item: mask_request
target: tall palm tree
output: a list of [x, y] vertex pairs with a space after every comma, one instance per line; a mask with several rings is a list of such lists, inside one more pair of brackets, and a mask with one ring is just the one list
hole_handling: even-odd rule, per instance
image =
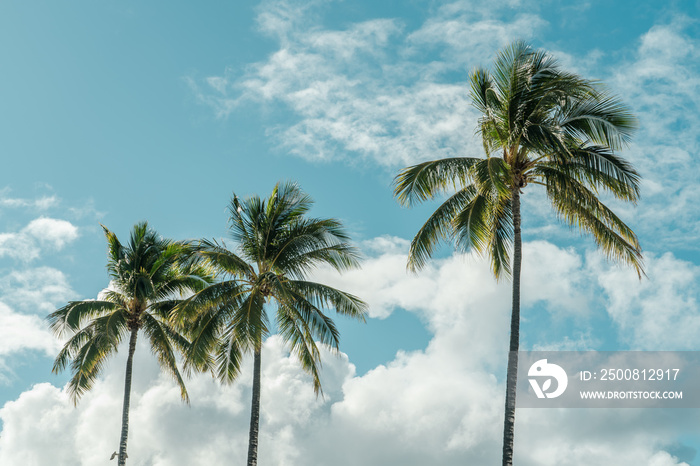
[[152, 352], [157, 356], [162, 369], [171, 375], [179, 385], [183, 400], [188, 401], [187, 391], [176, 363], [175, 349], [184, 350], [187, 340], [169, 324], [170, 313], [182, 300], [179, 296], [201, 290], [213, 281], [205, 269], [188, 259], [192, 249], [188, 244], [164, 239], [143, 222], [133, 226], [128, 245], [122, 245], [114, 233], [103, 226], [108, 245], [108, 273], [111, 281], [108, 289], [95, 300], [73, 301], [48, 316], [51, 329], [59, 337], [71, 335], [54, 362], [53, 373], [62, 372], [69, 363], [73, 375], [67, 388], [75, 405], [81, 396], [90, 389], [102, 370], [108, 358], [115, 352], [125, 337], [129, 337], [118, 466], [125, 466], [133, 358], [140, 329], [148, 336]]
[[641, 250], [635, 233], [598, 199], [598, 193], [604, 191], [621, 200], [636, 203], [639, 195], [639, 176], [630, 164], [614, 153], [627, 145], [636, 125], [636, 119], [618, 99], [605, 91], [599, 84], [563, 70], [551, 56], [542, 51], [534, 51], [526, 43], [518, 42], [506, 48], [497, 56], [492, 73], [484, 69], [476, 69], [470, 76], [472, 102], [481, 114], [478, 129], [482, 140], [486, 158], [450, 158], [422, 163], [402, 170], [394, 180], [395, 194], [405, 206], [437, 197], [455, 189], [422, 226], [411, 243], [408, 262], [409, 269], [418, 270], [424, 265], [440, 241], [452, 238], [460, 249], [472, 249], [488, 257], [496, 278], [509, 274], [512, 279], [512, 309], [504, 426], [503, 465], [512, 465], [520, 315], [521, 231], [521, 194], [528, 185], [542, 185], [555, 211], [562, 220], [592, 235], [598, 246], [611, 258], [630, 265], [641, 275], [643, 271]]
[[340, 272], [358, 265], [358, 257], [339, 221], [306, 217], [313, 201], [295, 183], [278, 184], [266, 200], [253, 196], [241, 201], [234, 195], [230, 205], [230, 233], [237, 246], [236, 252], [228, 250], [223, 243], [203, 240], [199, 249], [200, 256], [227, 278], [192, 296], [179, 310], [180, 323], [187, 322], [192, 334], [191, 345], [186, 355], [186, 367], [201, 370], [212, 370], [216, 377], [225, 383], [233, 381], [239, 373], [242, 355], [253, 352], [253, 387], [247, 465], [256, 466], [259, 427], [261, 351], [263, 342], [270, 332], [267, 303], [274, 305], [275, 324], [279, 333], [299, 360], [303, 369], [311, 375], [315, 394], [322, 392], [319, 374], [321, 362], [316, 340], [335, 351], [339, 347], [339, 333], [331, 318], [322, 309], [332, 308], [338, 313], [364, 321], [367, 306], [355, 296], [322, 284], [305, 280], [307, 273], [318, 265], [328, 264]]

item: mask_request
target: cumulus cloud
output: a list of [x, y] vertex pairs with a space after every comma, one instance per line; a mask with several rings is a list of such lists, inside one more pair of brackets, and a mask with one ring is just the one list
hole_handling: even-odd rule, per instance
[[35, 260], [40, 256], [43, 250], [57, 251], [62, 249], [67, 244], [78, 238], [78, 227], [65, 220], [42, 217], [33, 220], [26, 226], [18, 232], [10, 232], [0, 233], [0, 257], [7, 256], [17, 260], [28, 262]]
[[58, 344], [47, 329], [45, 324], [38, 316], [21, 314], [14, 311], [4, 303], [0, 302], [0, 357], [26, 350], [34, 350], [41, 351], [48, 355], [54, 355], [58, 348]]
[[17, 233], [0, 233], [0, 257], [6, 256], [17, 260], [21, 260], [29, 262], [38, 258], [40, 254], [40, 249], [33, 238], [21, 232]]
[[[16, 380], [15, 371], [18, 365], [18, 357], [29, 352], [50, 357], [55, 355], [60, 345], [48, 330], [44, 317], [70, 299], [76, 297], [63, 271], [44, 265], [34, 266], [45, 252], [59, 251], [78, 237], [78, 229], [68, 221], [45, 217], [40, 217], [31, 221], [24, 227], [16, 231], [0, 233], [0, 258], [9, 258], [15, 261], [4, 260], [0, 272], [0, 379], [4, 383], [11, 383]], [[28, 202], [17, 203], [9, 203], [16, 207], [29, 208]]]
[[639, 281], [633, 272], [601, 263], [599, 257], [591, 257], [590, 261], [597, 270], [598, 284], [605, 292], [607, 302], [606, 308], [612, 320], [619, 326], [621, 339], [633, 349], [644, 350], [697, 350], [697, 336], [700, 331], [700, 290], [697, 285], [700, 278], [700, 267], [692, 263], [677, 258], [671, 252], [660, 256], [648, 255], [648, 279]]
[[[425, 350], [398, 353], [393, 360], [358, 377], [349, 358], [322, 351], [324, 398], [315, 398], [310, 379], [289, 354], [279, 336], [269, 338], [264, 345], [260, 464], [309, 465], [404, 464], [411, 466], [430, 464], [493, 464], [499, 461], [502, 430], [504, 380], [510, 297], [509, 283], [495, 283], [485, 262], [477, 257], [456, 255], [434, 261], [419, 275], [405, 273], [407, 241], [401, 238], [381, 237], [364, 243], [368, 257], [363, 274], [320, 272], [317, 279], [357, 293], [368, 301], [376, 318], [400, 308], [420, 314], [434, 335]], [[143, 342], [137, 348], [132, 404], [129, 455], [138, 464], [177, 466], [195, 464], [221, 464], [246, 456], [252, 365], [247, 358], [239, 381], [223, 388], [206, 375], [197, 376], [188, 382], [192, 406], [183, 406], [173, 380], [160, 374], [154, 359]], [[674, 453], [677, 435], [697, 431], [690, 416], [679, 410], [517, 410], [516, 455], [522, 465], [639, 464], [688, 465]], [[62, 390], [47, 384], [37, 385], [0, 410], [4, 427], [0, 441], [0, 464], [97, 464], [105, 461], [117, 447], [123, 385], [124, 350], [106, 369], [105, 376], [74, 410]], [[614, 293], [639, 286], [639, 281], [626, 283], [628, 275], [605, 264], [592, 254], [585, 256], [541, 241], [524, 244], [526, 274], [549, 282], [543, 289], [530, 282], [523, 289], [524, 315], [543, 305], [552, 318], [580, 319], [580, 315], [607, 311], [596, 308], [599, 303], [577, 299], [588, 292], [606, 295], [612, 309], [623, 300]], [[680, 262], [669, 257], [650, 261], [650, 286], [639, 291], [641, 301]], [[686, 280], [666, 290], [663, 298], [681, 299], [694, 284]], [[660, 324], [676, 328], [676, 321], [660, 319]], [[634, 330], [621, 325], [619, 331], [629, 334]], [[525, 333], [534, 326], [523, 323]]]
[[0, 277], [0, 300], [16, 308], [29, 313], [44, 315], [54, 310], [60, 305], [70, 299], [75, 298], [75, 294], [70, 285], [64, 273], [54, 268], [43, 266], [44, 267], [31, 268], [20, 270], [13, 270]]
[[[135, 355], [136, 365], [131, 403], [129, 455], [134, 463], [158, 466], [173, 466], [199, 464], [226, 464], [246, 454], [251, 389], [249, 377], [244, 377], [235, 385], [222, 387], [205, 375], [196, 377], [187, 383], [193, 405], [184, 405], [172, 380], [159, 374], [157, 366], [145, 344], [139, 344]], [[124, 354], [109, 364], [108, 375], [74, 408], [64, 391], [49, 384], [38, 384], [14, 401], [6, 403], [0, 412], [4, 427], [0, 439], [0, 464], [64, 465], [104, 463], [118, 446], [120, 428]], [[286, 354], [277, 338], [272, 338], [266, 343], [263, 353], [263, 376], [260, 464], [293, 464], [297, 454], [297, 433], [307, 427], [330, 402], [330, 394], [324, 400], [315, 398], [309, 377], [300, 373], [298, 364]], [[328, 393], [336, 392], [352, 368], [346, 358], [336, 358], [324, 352], [324, 384], [330, 387]], [[247, 360], [243, 374], [252, 374], [252, 364]]]
[[[371, 255], [362, 265], [362, 269], [349, 271], [340, 276], [331, 274], [329, 268], [321, 272], [331, 284], [363, 297], [369, 304], [371, 317], [385, 318], [398, 307], [418, 314], [426, 321], [437, 326], [437, 317], [431, 310], [438, 306], [443, 313], [455, 312], [454, 318], [474, 300], [469, 291], [473, 286], [493, 295], [493, 306], [509, 307], [510, 295], [503, 283], [497, 283], [482, 259], [472, 255], [454, 255], [447, 259], [431, 261], [420, 273], [411, 273], [406, 270], [407, 253], [410, 241], [396, 237], [383, 236], [362, 242], [362, 249]], [[522, 278], [522, 301], [524, 306], [532, 306], [540, 302], [550, 303], [552, 312], [567, 314], [584, 313], [589, 304], [586, 289], [591, 277], [586, 275], [581, 257], [571, 249], [563, 249], [544, 241], [528, 242], [523, 251], [526, 270]], [[537, 263], [546, 263], [549, 267], [538, 267]]]
[[36, 239], [40, 244], [48, 246], [56, 250], [62, 249], [66, 244], [75, 240], [78, 236], [78, 229], [68, 221], [64, 220], [41, 217], [30, 222], [23, 230], [26, 234], [30, 235]]
[[4, 275], [0, 275], [0, 381], [9, 384], [16, 379], [15, 370], [17, 362], [14, 358], [29, 351], [37, 352], [52, 358], [60, 348], [60, 344], [48, 329], [44, 317], [71, 298], [75, 298], [75, 294], [63, 273], [50, 267], [33, 268], [14, 270]]

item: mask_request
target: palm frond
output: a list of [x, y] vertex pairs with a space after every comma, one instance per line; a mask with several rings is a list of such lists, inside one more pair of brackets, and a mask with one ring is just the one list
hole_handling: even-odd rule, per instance
[[[559, 170], [567, 173], [578, 181], [583, 182], [597, 190], [602, 189], [612, 194], [619, 199], [635, 203], [639, 199], [640, 191], [640, 175], [629, 163], [615, 154], [607, 148], [600, 146], [580, 146], [569, 150], [572, 159], [551, 164]], [[551, 165], [546, 162], [542, 165]]]
[[277, 316], [277, 324], [280, 328], [284, 327], [282, 321], [289, 319], [295, 320], [297, 328], [304, 328], [308, 333], [310, 341], [315, 343], [317, 340], [328, 347], [337, 350], [339, 346], [339, 332], [332, 319], [324, 314], [323, 311], [299, 294], [292, 293], [285, 299], [279, 302]]
[[410, 246], [407, 266], [410, 271], [417, 271], [424, 267], [439, 242], [454, 237], [456, 230], [453, 221], [456, 215], [460, 212], [465, 210], [477, 194], [475, 186], [471, 185], [459, 191], [441, 204], [420, 229], [413, 239]]
[[60, 351], [55, 359], [52, 369], [52, 372], [56, 374], [62, 372], [80, 350], [93, 336], [94, 331], [92, 327], [88, 327], [80, 330], [71, 336]]
[[475, 186], [481, 195], [491, 199], [496, 199], [509, 196], [512, 188], [512, 177], [511, 170], [507, 163], [502, 158], [492, 157], [480, 160], [472, 166], [472, 178]]
[[196, 252], [215, 269], [227, 274], [236, 275], [251, 276], [254, 272], [251, 266], [244, 260], [234, 253], [229, 250], [223, 245], [214, 240], [201, 239]]
[[[86, 332], [84, 340], [79, 348], [71, 356], [72, 361], [71, 366], [71, 370], [74, 374], [68, 384], [68, 393], [73, 403], [76, 404], [85, 392], [91, 389], [98, 376], [104, 368], [108, 357], [115, 352], [120, 340], [115, 338], [102, 330], [103, 325], [96, 321], [91, 327], [90, 331]], [[60, 367], [55, 364], [55, 368]]]
[[487, 255], [491, 260], [491, 267], [494, 275], [497, 279], [504, 275], [509, 277], [511, 274], [510, 252], [513, 247], [513, 235], [514, 237], [511, 197], [505, 196], [500, 196], [497, 201], [492, 204], [492, 209], [490, 215], [491, 230], [489, 234], [489, 247]]
[[557, 198], [552, 202], [558, 214], [569, 223], [576, 226], [585, 231], [591, 233], [596, 243], [608, 257], [616, 261], [622, 262], [633, 267], [640, 278], [645, 274], [643, 256], [636, 236], [630, 239], [604, 222], [585, 206], [577, 203], [572, 199]]
[[627, 146], [638, 125], [637, 120], [629, 109], [619, 99], [604, 92], [601, 92], [583, 99], [574, 100], [570, 99], [561, 111], [560, 120], [560, 126], [570, 136], [578, 140], [604, 146], [617, 151]]
[[71, 301], [65, 306], [50, 314], [46, 318], [53, 333], [59, 337], [63, 337], [68, 333], [77, 331], [88, 321], [102, 316], [106, 314], [117, 312], [124, 308], [113, 302], [105, 301], [84, 300], [86, 301]]
[[327, 264], [339, 271], [344, 271], [359, 266], [359, 253], [357, 249], [348, 243], [348, 237], [338, 221], [334, 219], [300, 219], [295, 221], [290, 225], [277, 237], [277, 241], [268, 248], [270, 255], [266, 262], [270, 264], [271, 270], [294, 277], [302, 277], [319, 265]]
[[584, 186], [565, 174], [555, 170], [540, 168], [546, 177], [548, 196], [558, 214], [568, 223], [592, 234], [596, 242], [609, 257], [632, 266], [638, 273], [640, 277], [644, 274], [642, 253], [638, 240], [632, 229], [628, 226], [597, 198], [594, 193], [589, 190]]
[[483, 255], [487, 253], [490, 240], [491, 228], [489, 223], [493, 220], [488, 216], [493, 210], [488, 198], [481, 194], [476, 194], [462, 210], [453, 217], [453, 229], [457, 245], [464, 251], [473, 250]]
[[[565, 173], [549, 167], [542, 166], [538, 168], [545, 177], [548, 196], [552, 202], [557, 198], [562, 200], [561, 205], [577, 205], [584, 208], [603, 222], [613, 228], [629, 241], [633, 242], [637, 242], [635, 233], [607, 207], [598, 199], [594, 192]], [[565, 220], [569, 221], [569, 218], [565, 216]]]
[[286, 281], [285, 286], [292, 291], [295, 295], [308, 301], [314, 306], [320, 308], [334, 309], [339, 314], [354, 318], [364, 323], [368, 310], [367, 304], [359, 298], [351, 294], [320, 283], [302, 280]]
[[313, 338], [313, 334], [309, 328], [309, 322], [300, 316], [297, 316], [297, 309], [292, 308], [288, 308], [282, 302], [278, 316], [278, 324], [280, 333], [284, 339], [290, 345], [292, 353], [297, 356], [303, 369], [311, 375], [315, 394], [323, 396], [320, 378], [320, 354]]
[[421, 163], [404, 169], [393, 180], [394, 194], [402, 205], [409, 206], [434, 198], [452, 188], [466, 185], [469, 181], [472, 167], [481, 160], [476, 158], [456, 157]]
[[216, 310], [220, 308], [227, 309], [234, 309], [240, 307], [248, 289], [239, 282], [235, 280], [225, 280], [227, 281], [218, 282], [211, 285], [192, 296], [180, 302], [173, 310], [172, 318], [179, 326], [187, 325], [194, 320], [201, 314], [205, 314], [211, 310]]
[[142, 328], [150, 340], [151, 351], [157, 356], [161, 369], [165, 370], [177, 382], [181, 392], [181, 396], [184, 401], [189, 403], [189, 397], [182, 377], [176, 363], [175, 350], [173, 343], [181, 350], [186, 349], [188, 345], [186, 338], [177, 332], [171, 327], [147, 313], [146, 313], [142, 315]]
[[259, 290], [254, 289], [243, 300], [239, 309], [235, 312], [230, 329], [225, 333], [232, 331], [237, 335], [244, 335], [251, 343], [251, 347], [261, 347], [264, 340], [269, 334], [268, 318], [264, 308], [265, 299]]
[[217, 305], [201, 311], [184, 329], [190, 337], [189, 341], [184, 352], [185, 357], [184, 368], [189, 373], [191, 369], [201, 372], [214, 370], [215, 365], [212, 355], [220, 342], [230, 337], [235, 341], [238, 337], [234, 330], [226, 334], [226, 327], [233, 317], [236, 310], [224, 305]]
[[214, 363], [215, 369], [215, 376], [221, 381], [225, 383], [232, 383], [238, 376], [240, 372], [240, 366], [242, 361], [243, 355], [249, 347], [247, 340], [239, 338], [232, 327], [223, 332], [221, 338], [217, 340], [217, 347], [215, 351], [216, 358]]

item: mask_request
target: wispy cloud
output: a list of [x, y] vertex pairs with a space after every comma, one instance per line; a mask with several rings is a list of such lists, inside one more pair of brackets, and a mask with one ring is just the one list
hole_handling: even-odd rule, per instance
[[[291, 122], [269, 121], [268, 131], [284, 151], [311, 160], [365, 160], [393, 169], [427, 159], [462, 155], [481, 156], [483, 151], [474, 134], [477, 116], [469, 101], [466, 80], [468, 69], [490, 65], [495, 51], [517, 38], [532, 38], [548, 26], [535, 6], [521, 14], [508, 9], [513, 2], [496, 2], [486, 10], [469, 1], [450, 2], [435, 8], [418, 27], [411, 29], [399, 18], [384, 18], [351, 23], [340, 29], [325, 26], [322, 7], [312, 11], [298, 2], [282, 0], [264, 2], [257, 22], [262, 32], [276, 38], [280, 47], [265, 60], [249, 65], [243, 72], [228, 70], [221, 75], [190, 82], [201, 100], [222, 117], [253, 103], [291, 112]], [[581, 56], [554, 50], [565, 66], [586, 76], [601, 79], [639, 115], [641, 128], [627, 156], [643, 175], [643, 199], [638, 209], [612, 202], [613, 207], [642, 234], [645, 247], [655, 248], [660, 239], [668, 248], [696, 249], [700, 235], [700, 202], [700, 189], [695, 175], [700, 169], [700, 161], [695, 155], [700, 149], [700, 42], [690, 31], [697, 26], [687, 17], [678, 16], [670, 22], [656, 25], [640, 37], [635, 49], [604, 51], [594, 49]], [[528, 203], [528, 208], [537, 218], [529, 226], [556, 223], [550, 213]], [[656, 239], [651, 244], [644, 237]]]
[[661, 244], [670, 249], [697, 249], [700, 238], [700, 202], [700, 186], [697, 175], [700, 171], [700, 158], [696, 157], [700, 150], [700, 40], [689, 32], [695, 23], [684, 17], [678, 17], [670, 23], [656, 25], [640, 38], [637, 49], [630, 58], [614, 66], [612, 83], [639, 116], [641, 129], [629, 154], [630, 159], [639, 169], [643, 176], [642, 205], [635, 211], [636, 225], [657, 245]]
[[[241, 75], [229, 69], [224, 75], [210, 77], [200, 82], [188, 80], [200, 99], [214, 108], [217, 115], [224, 116], [251, 102], [285, 106], [296, 116], [296, 123], [285, 127], [272, 127], [270, 131], [286, 151], [311, 160], [346, 159], [369, 159], [384, 166], [396, 167], [428, 158], [480, 153], [480, 146], [472, 137], [477, 117], [471, 108], [466, 84], [467, 70], [491, 56], [495, 50], [517, 37], [528, 37], [544, 25], [544, 21], [533, 15], [522, 15], [513, 22], [507, 23], [466, 8], [460, 3], [441, 8], [418, 29], [409, 31], [399, 19], [377, 19], [354, 23], [343, 29], [327, 29], [318, 17], [304, 15], [307, 6], [287, 1], [265, 2], [258, 20], [263, 31], [277, 36], [281, 47], [266, 60], [253, 64]], [[436, 51], [441, 55], [441, 60], [426, 61], [426, 53]], [[445, 75], [457, 71], [460, 75], [459, 80], [447, 79]], [[295, 27], [303, 18], [305, 28]]]
[[11, 208], [32, 208], [43, 211], [56, 206], [60, 203], [60, 201], [57, 196], [53, 195], [50, 196], [46, 195], [32, 199], [13, 197], [11, 195], [12, 190], [6, 187], [0, 190], [0, 207]]

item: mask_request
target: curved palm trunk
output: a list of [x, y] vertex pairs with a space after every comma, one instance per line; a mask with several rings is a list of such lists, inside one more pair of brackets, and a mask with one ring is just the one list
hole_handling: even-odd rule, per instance
[[123, 406], [121, 435], [118, 462], [118, 466], [124, 466], [126, 462], [126, 455], [129, 417], [130, 395], [132, 376], [133, 357], [135, 350], [138, 331], [138, 327], [131, 328], [131, 334], [129, 344], [129, 349], [126, 368], [125, 383]]
[[519, 188], [515, 187], [512, 194], [512, 208], [514, 235], [514, 247], [512, 277], [512, 309], [511, 322], [510, 343], [507, 372], [503, 449], [503, 466], [512, 466], [513, 459], [514, 430], [518, 360], [519, 338], [520, 308], [520, 280], [522, 253], [520, 203], [520, 195]]
[[254, 352], [254, 363], [253, 386], [251, 413], [250, 427], [249, 432], [249, 444], [247, 466], [257, 466], [257, 455], [259, 424], [260, 396], [260, 390], [261, 352], [261, 348], [257, 347]]

